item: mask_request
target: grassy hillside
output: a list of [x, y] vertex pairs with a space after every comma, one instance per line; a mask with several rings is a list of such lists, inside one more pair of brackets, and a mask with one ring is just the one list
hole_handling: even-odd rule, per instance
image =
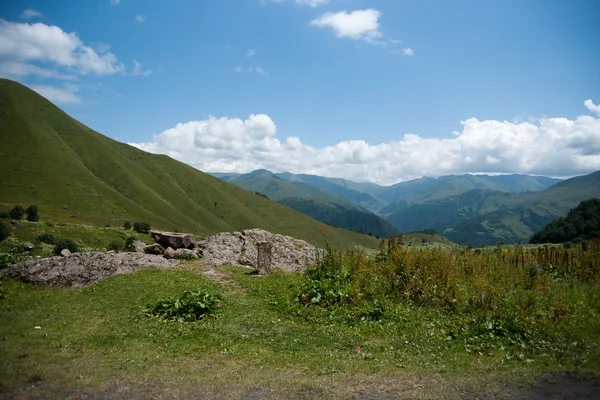
[[7, 210], [15, 204], [38, 204], [42, 219], [102, 225], [121, 226], [125, 220], [145, 221], [158, 228], [192, 232], [204, 236], [218, 232], [257, 227], [301, 238], [321, 246], [325, 239], [338, 248], [358, 244], [374, 248], [376, 239], [322, 224], [300, 213], [234, 186], [163, 155], [153, 155], [103, 136], [73, 119], [40, 95], [17, 83], [7, 80], [0, 80], [0, 157], [3, 163], [0, 172], [0, 207]]

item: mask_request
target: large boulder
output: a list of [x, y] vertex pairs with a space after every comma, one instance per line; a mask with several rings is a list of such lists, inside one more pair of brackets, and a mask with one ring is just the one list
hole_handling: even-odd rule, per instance
[[144, 249], [144, 253], [149, 254], [157, 255], [161, 255], [164, 254], [165, 249], [159, 244], [155, 243], [155, 244], [145, 246]]
[[165, 232], [157, 231], [151, 231], [151, 237], [155, 242], [159, 244], [164, 248], [170, 247], [175, 250], [182, 248], [193, 250], [196, 246], [196, 242], [194, 234], [184, 233]]
[[273, 270], [278, 270], [286, 272], [301, 272], [308, 268], [316, 265], [317, 249], [312, 245], [304, 241], [287, 236], [272, 233], [259, 229], [251, 229], [240, 232], [222, 233], [210, 237], [198, 244], [203, 258], [204, 265], [209, 266], [233, 265], [258, 269], [260, 273], [268, 273]]
[[146, 252], [145, 251], [146, 244], [142, 241], [136, 240], [134, 240], [129, 247], [128, 250], [132, 252], [142, 253]]
[[163, 256], [168, 259], [173, 259], [175, 256], [175, 250], [170, 247], [167, 247], [164, 252]]
[[49, 258], [32, 260], [12, 265], [4, 274], [11, 277], [20, 278], [24, 281], [39, 284], [64, 287], [75, 286], [83, 286], [94, 283], [114, 275], [133, 272], [143, 267], [163, 268], [179, 264], [178, 260], [168, 260], [161, 256], [138, 253], [114, 253], [91, 252], [87, 253], [75, 253], [67, 257], [58, 256]]
[[199, 258], [197, 253], [195, 250], [183, 249], [178, 249], [174, 251], [174, 258], [179, 259], [190, 260]]

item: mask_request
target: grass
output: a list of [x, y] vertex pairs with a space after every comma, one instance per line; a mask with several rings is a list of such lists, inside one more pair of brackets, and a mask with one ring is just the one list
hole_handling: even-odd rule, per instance
[[377, 243], [374, 238], [322, 224], [298, 212], [213, 177], [164, 155], [151, 154], [101, 135], [70, 117], [50, 102], [24, 86], [2, 78], [0, 86], [0, 130], [2, 134], [0, 181], [0, 211], [7, 211], [17, 204], [38, 206], [42, 221], [99, 226], [122, 226], [126, 220], [147, 222], [157, 229], [190, 232], [202, 237], [225, 231], [259, 228], [303, 239], [322, 247], [325, 240], [340, 249], [361, 245], [375, 248]]
[[[254, 276], [244, 269], [227, 267], [209, 271], [197, 260], [169, 270], [147, 269], [133, 274], [116, 276], [87, 287], [75, 289], [48, 289], [6, 279], [2, 284], [7, 296], [0, 303], [0, 390], [21, 397], [65, 397], [78, 393], [119, 392], [126, 398], [214, 397], [223, 398], [347, 398], [387, 393], [408, 398], [472, 398], [500, 393], [508, 382], [531, 382], [543, 373], [559, 371], [585, 371], [597, 376], [599, 371], [600, 299], [598, 276], [598, 249], [587, 250], [501, 248], [497, 251], [445, 252], [435, 249], [414, 249], [391, 245], [382, 249], [378, 258], [362, 256], [360, 252], [343, 255], [332, 252], [308, 275], [286, 275]], [[218, 318], [191, 323], [164, 321], [144, 315], [147, 306], [197, 290], [223, 299]], [[393, 290], [384, 276], [399, 273], [390, 266], [419, 264], [423, 271], [412, 270]], [[313, 302], [309, 292], [316, 286], [323, 298]], [[535, 261], [542, 267], [535, 275], [526, 267]], [[505, 297], [516, 289], [522, 296]], [[461, 290], [448, 290], [450, 281]], [[511, 320], [516, 330], [507, 330]]]

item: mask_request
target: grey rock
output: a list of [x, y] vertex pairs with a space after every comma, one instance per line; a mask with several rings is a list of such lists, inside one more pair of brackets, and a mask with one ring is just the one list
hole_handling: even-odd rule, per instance
[[146, 244], [143, 242], [138, 240], [134, 240], [129, 247], [128, 250], [132, 252], [142, 253], [146, 252], [145, 251]]
[[196, 242], [194, 234], [184, 233], [166, 232], [156, 231], [152, 231], [151, 234], [152, 239], [163, 247], [166, 248], [170, 247], [173, 249], [178, 249], [183, 248], [193, 250], [196, 246]]
[[187, 260], [198, 259], [199, 257], [196, 251], [187, 249], [178, 249], [174, 251], [174, 258]]
[[60, 255], [63, 257], [68, 257], [72, 255], [72, 253], [67, 249], [63, 249], [60, 251]]
[[[202, 253], [204, 266], [212, 266], [233, 265], [258, 269], [260, 274], [275, 270], [286, 272], [301, 272], [308, 268], [316, 265], [317, 249], [307, 242], [287, 236], [272, 233], [259, 229], [251, 229], [240, 232], [222, 233], [210, 237], [199, 243], [199, 249]], [[259, 247], [261, 254], [259, 261]], [[270, 245], [270, 255], [268, 249]]]
[[68, 257], [60, 256], [42, 259], [38, 259], [12, 265], [8, 270], [7, 275], [14, 278], [19, 278], [26, 282], [32, 282], [36, 284], [64, 287], [89, 285], [114, 275], [133, 272], [143, 267], [149, 267], [164, 268], [178, 264], [178, 260], [168, 260], [161, 256], [138, 253], [113, 253], [91, 252], [89, 253], [76, 253]]
[[144, 253], [148, 254], [159, 255], [163, 255], [163, 254], [165, 250], [160, 244], [155, 244], [151, 245], [148, 245], [144, 247]]
[[169, 247], [167, 247], [164, 252], [163, 255], [165, 258], [169, 259], [173, 259], [175, 255], [175, 251], [173, 248]]

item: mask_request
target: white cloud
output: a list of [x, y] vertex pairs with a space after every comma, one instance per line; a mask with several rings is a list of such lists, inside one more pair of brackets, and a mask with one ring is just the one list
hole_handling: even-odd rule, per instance
[[146, 16], [139, 14], [138, 13], [135, 17], [136, 22], [141, 24], [142, 23], [146, 21]]
[[[57, 26], [51, 26], [40, 23], [33, 24], [8, 22], [0, 19], [0, 75], [11, 77], [15, 75], [25, 76], [32, 74], [44, 76], [67, 74], [85, 74], [106, 75], [124, 72], [124, 66], [111, 51], [97, 52], [91, 47], [85, 45], [75, 33], [67, 33]], [[23, 68], [24, 72], [19, 74], [15, 69], [15, 65]]]
[[297, 4], [306, 5], [310, 7], [317, 7], [321, 5], [323, 5], [329, 2], [329, 0], [295, 0], [296, 5]]
[[51, 101], [58, 104], [76, 104], [81, 103], [81, 99], [75, 94], [80, 90], [77, 86], [73, 85], [66, 85], [62, 88], [46, 85], [28, 85], [31, 89], [37, 92]]
[[249, 49], [247, 52], [247, 57], [252, 57], [256, 54], [257, 50], [255, 49]]
[[403, 54], [406, 56], [414, 56], [414, 50], [411, 48], [404, 48], [403, 50]]
[[152, 71], [143, 69], [143, 67], [141, 63], [134, 59], [133, 61], [134, 67], [132, 73], [132, 75], [139, 76], [148, 76], [152, 74]]
[[119, 5], [120, 1], [121, 0], [110, 0], [111, 5]]
[[[204, 171], [235, 172], [248, 172], [255, 169], [264, 168], [278, 172], [307, 173], [388, 184], [416, 177], [466, 173], [524, 173], [555, 176], [570, 176], [600, 169], [600, 117], [580, 116], [572, 120], [561, 118], [547, 118], [534, 122], [480, 121], [474, 117], [461, 122], [464, 128], [452, 138], [426, 138], [407, 133], [396, 140], [378, 144], [371, 144], [361, 140], [346, 141], [320, 148], [305, 144], [298, 137], [277, 138], [275, 124], [268, 115], [258, 114], [243, 120], [232, 118], [213, 118], [180, 124], [153, 137], [152, 142], [132, 144], [149, 152], [166, 154]], [[588, 101], [585, 106], [593, 108], [599, 107]]]
[[322, 28], [331, 28], [338, 37], [345, 37], [355, 39], [363, 39], [370, 41], [383, 37], [379, 29], [379, 24], [378, 20], [381, 14], [378, 10], [371, 9], [353, 11], [349, 13], [345, 11], [334, 13], [326, 13], [311, 21], [310, 24]]
[[238, 66], [233, 69], [233, 72], [238, 73], [246, 72], [249, 73], [256, 73], [262, 75], [267, 75], [267, 72], [261, 67], [260, 66], [256, 67], [252, 67], [244, 68], [240, 66]]
[[599, 115], [600, 117], [600, 103], [599, 105], [595, 105], [591, 99], [589, 99], [585, 101], [584, 104], [589, 110]]
[[236, 67], [232, 70], [237, 73], [239, 73], [243, 71], [243, 68], [239, 66]]
[[43, 16], [41, 15], [43, 14], [38, 11], [31, 9], [26, 9], [21, 13], [20, 17], [24, 19], [30, 19], [39, 17]]

